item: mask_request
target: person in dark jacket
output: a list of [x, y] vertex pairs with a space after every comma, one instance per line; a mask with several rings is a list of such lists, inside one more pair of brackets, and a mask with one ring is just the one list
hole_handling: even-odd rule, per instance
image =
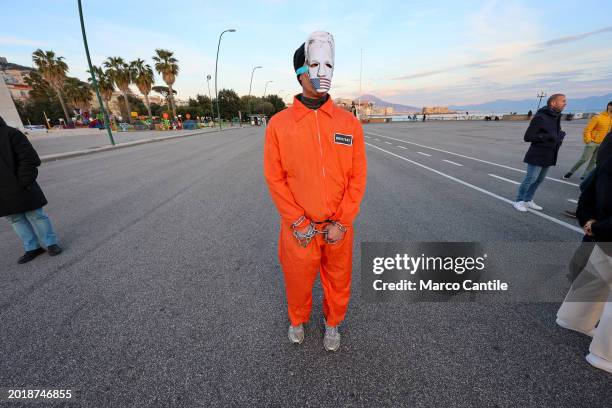
[[[601, 144], [596, 158], [597, 164], [592, 177], [590, 181], [580, 196], [576, 214], [580, 225], [584, 230], [586, 235], [596, 242], [612, 242], [612, 136], [611, 131]], [[612, 252], [607, 255], [612, 256]]]
[[37, 168], [41, 163], [37, 153], [25, 135], [17, 129], [8, 126], [0, 116], [0, 217], [8, 217], [15, 231], [24, 243], [25, 254], [19, 258], [18, 263], [22, 264], [30, 261], [46, 251], [41, 246], [45, 246], [50, 256], [55, 256], [62, 252], [57, 243], [57, 238], [49, 219], [42, 209], [48, 202], [36, 180], [38, 173]]
[[523, 161], [527, 164], [527, 173], [519, 188], [516, 200], [513, 205], [516, 210], [525, 212], [529, 209], [540, 211], [544, 209], [533, 201], [536, 190], [545, 178], [550, 166], [556, 165], [558, 152], [566, 133], [560, 127], [561, 113], [567, 104], [565, 94], [554, 94], [548, 100], [547, 105], [537, 111], [530, 123], [524, 137], [524, 141], [531, 143]]
[[612, 137], [610, 132], [601, 144], [596, 158], [597, 162], [594, 175], [580, 196], [577, 211], [578, 220], [585, 233], [585, 241], [594, 241], [595, 243], [586, 266], [574, 281], [566, 297], [557, 314], [557, 324], [565, 328], [585, 333], [593, 337], [586, 360], [595, 367], [612, 373]]

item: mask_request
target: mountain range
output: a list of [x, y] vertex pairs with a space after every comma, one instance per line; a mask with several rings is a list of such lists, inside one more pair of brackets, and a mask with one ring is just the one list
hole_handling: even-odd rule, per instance
[[[530, 110], [535, 111], [538, 105], [537, 99], [512, 100], [502, 99], [486, 102], [480, 104], [458, 105], [453, 105], [449, 106], [449, 110], [460, 111], [503, 112], [513, 112], [524, 113]], [[574, 98], [568, 97], [568, 104], [565, 111], [570, 112], [597, 112], [605, 110], [606, 104], [612, 100], [612, 92], [604, 95], [579, 98]], [[422, 108], [389, 102], [382, 100], [375, 96], [370, 94], [360, 96], [362, 101], [366, 100], [373, 103], [377, 107], [392, 107], [395, 112], [421, 112]], [[542, 107], [546, 102], [544, 98], [541, 105]]]
[[[502, 99], [479, 104], [465, 105], [449, 106], [449, 109], [461, 111], [472, 111], [513, 112], [524, 113], [530, 110], [535, 111], [538, 105], [537, 99], [533, 99], [515, 100], [504, 100]], [[568, 102], [565, 111], [570, 112], [599, 112], [605, 110], [607, 103], [612, 101], [612, 93], [599, 96], [593, 96], [582, 98], [573, 98], [568, 95]], [[547, 100], [543, 99], [541, 106], [545, 104]]]
[[361, 96], [361, 101], [368, 101], [374, 104], [375, 107], [392, 107], [395, 112], [420, 112], [422, 109], [418, 107], [411, 106], [393, 103], [387, 102], [380, 99], [373, 95], [367, 94]]

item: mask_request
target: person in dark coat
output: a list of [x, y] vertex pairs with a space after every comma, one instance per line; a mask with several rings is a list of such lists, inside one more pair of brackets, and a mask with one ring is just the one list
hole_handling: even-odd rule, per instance
[[57, 238], [49, 219], [42, 209], [48, 202], [36, 180], [38, 173], [37, 168], [41, 163], [37, 153], [25, 135], [17, 129], [7, 125], [0, 116], [0, 217], [7, 217], [11, 223], [18, 236], [22, 239], [26, 253], [18, 259], [18, 263], [22, 264], [32, 260], [46, 251], [41, 247], [45, 246], [50, 256], [55, 256], [62, 252], [57, 243]]
[[556, 165], [558, 152], [565, 135], [560, 126], [561, 113], [567, 104], [565, 94], [554, 94], [548, 100], [547, 105], [537, 111], [530, 123], [524, 137], [524, 141], [531, 143], [523, 161], [527, 164], [527, 173], [519, 188], [516, 200], [513, 205], [516, 210], [525, 212], [529, 209], [540, 211], [544, 209], [533, 201], [536, 190], [545, 178], [550, 166]]
[[[612, 132], [610, 132], [601, 144], [596, 158], [597, 165], [590, 181], [580, 196], [576, 213], [580, 226], [585, 230], [585, 235], [597, 242], [612, 242], [612, 136]], [[612, 252], [605, 248], [604, 250], [609, 251], [608, 255], [612, 256]]]
[[597, 244], [593, 247], [587, 263], [582, 272], [577, 276], [557, 314], [557, 324], [565, 328], [588, 334], [593, 337], [586, 360], [595, 367], [612, 373], [612, 205], [612, 133], [609, 133], [601, 144], [597, 156], [597, 165], [593, 171], [595, 173], [580, 196], [577, 211], [578, 220], [585, 233], [585, 241], [593, 241]]

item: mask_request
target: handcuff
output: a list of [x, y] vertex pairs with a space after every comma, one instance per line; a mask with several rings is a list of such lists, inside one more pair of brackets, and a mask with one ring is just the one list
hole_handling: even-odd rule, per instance
[[310, 221], [308, 228], [305, 232], [298, 231], [298, 227], [305, 221], [307, 220], [305, 216], [301, 216], [298, 220], [291, 225], [293, 232], [293, 234], [300, 246], [305, 247], [309, 244], [312, 239], [318, 234], [324, 235], [324, 241], [328, 244], [336, 244], [338, 240], [333, 241], [327, 238], [328, 230], [320, 230], [316, 229], [315, 224], [331, 224], [335, 226], [344, 233], [347, 231], [346, 227], [337, 221], [331, 220], [319, 221], [321, 222]]

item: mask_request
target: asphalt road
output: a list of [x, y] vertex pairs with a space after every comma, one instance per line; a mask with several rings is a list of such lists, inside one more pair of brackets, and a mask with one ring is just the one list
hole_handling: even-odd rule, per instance
[[[584, 361], [590, 339], [555, 326], [554, 319], [558, 303], [366, 303], [360, 295], [359, 244], [355, 248], [353, 296], [344, 326], [341, 352], [325, 353], [322, 346], [320, 286], [316, 284], [312, 321], [306, 328], [306, 342], [297, 347], [288, 343], [283, 279], [276, 257], [278, 219], [262, 177], [263, 128], [247, 128], [145, 145], [43, 164], [39, 180], [50, 201], [48, 208], [66, 252], [55, 259], [45, 255], [22, 267], [14, 264], [22, 248], [6, 222], [0, 224], [0, 387], [76, 389], [75, 406], [95, 407], [212, 406], [386, 406], [605, 407], [612, 398], [611, 375], [592, 368]], [[355, 241], [441, 241], [574, 242], [581, 237], [559, 212], [574, 205], [578, 187], [547, 179], [536, 197], [549, 218], [516, 212], [504, 199], [513, 200], [517, 185], [489, 174], [519, 182], [523, 173], [499, 165], [522, 169], [524, 123], [455, 122], [367, 125], [369, 178]], [[551, 171], [550, 177], [559, 177], [581, 153], [580, 124], [569, 124], [560, 162], [566, 164]]]

